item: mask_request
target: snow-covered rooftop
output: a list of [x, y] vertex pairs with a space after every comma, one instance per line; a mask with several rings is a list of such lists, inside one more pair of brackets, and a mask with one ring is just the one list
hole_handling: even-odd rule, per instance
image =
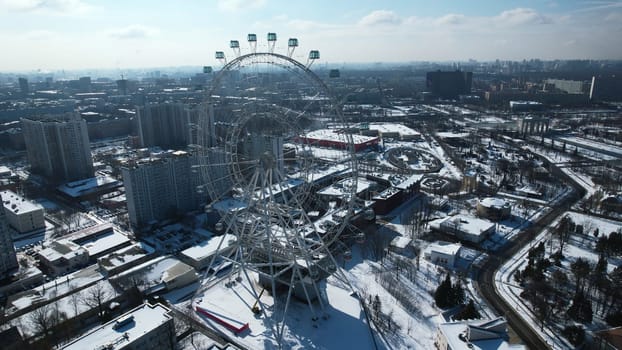
[[430, 244], [426, 249], [426, 251], [435, 252], [447, 255], [451, 255], [455, 256], [460, 250], [462, 246], [460, 243], [452, 243], [439, 241]]
[[[522, 345], [518, 344], [511, 344], [506, 341], [505, 320], [499, 318], [495, 320], [478, 320], [458, 322], [444, 323], [439, 325], [439, 330], [444, 335], [447, 342], [448, 348], [455, 350], [521, 350], [526, 348]], [[498, 322], [499, 319], [503, 320], [503, 323]]]
[[121, 186], [122, 182], [117, 180], [110, 176], [98, 175], [98, 176], [82, 180], [72, 182], [59, 186], [58, 190], [71, 197], [78, 197], [90, 194], [101, 189], [108, 188], [113, 188]]
[[401, 137], [416, 136], [420, 135], [419, 132], [401, 124], [393, 123], [383, 123], [379, 124], [369, 124], [369, 130], [376, 130], [381, 133], [398, 133]]
[[488, 197], [481, 200], [480, 203], [482, 206], [490, 208], [501, 208], [505, 207], [510, 204], [502, 198]]
[[213, 255], [218, 249], [222, 250], [227, 249], [230, 245], [236, 238], [236, 236], [231, 234], [226, 234], [223, 236], [216, 236], [209, 239], [197, 245], [182, 251], [181, 254], [187, 257], [198, 261], [204, 259]]
[[144, 304], [119, 317], [133, 316], [133, 321], [126, 324], [120, 327], [115, 327], [116, 319], [109, 322], [95, 329], [64, 347], [62, 349], [69, 350], [98, 349], [109, 344], [116, 344], [115, 348], [120, 348], [128, 346], [145, 334], [153, 330], [172, 319], [169, 309], [159, 304], [154, 305]]
[[92, 239], [85, 241], [80, 242], [80, 245], [85, 248], [88, 252], [90, 256], [94, 256], [101, 253], [113, 248], [129, 243], [130, 239], [125, 235], [121, 233], [114, 230], [112, 230], [103, 235], [100, 235]]
[[10, 190], [0, 191], [0, 193], [5, 210], [11, 211], [16, 214], [20, 214], [43, 210], [42, 206], [36, 203], [29, 201]]

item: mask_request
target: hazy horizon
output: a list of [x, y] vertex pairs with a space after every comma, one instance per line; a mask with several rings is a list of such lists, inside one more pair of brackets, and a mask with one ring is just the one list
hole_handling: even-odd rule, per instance
[[286, 53], [288, 37], [298, 37], [300, 45], [293, 56], [303, 62], [309, 50], [316, 49], [321, 51], [320, 64], [366, 63], [456, 62], [474, 59], [480, 61], [538, 59], [600, 59], [618, 60], [622, 58], [622, 1], [546, 1], [542, 0], [506, 1], [481, 0], [457, 3], [446, 1], [431, 3], [417, 0], [384, 2], [368, 0], [358, 1], [335, 1], [293, 2], [269, 0], [224, 0], [205, 2], [196, 0], [174, 3], [68, 0], [0, 0], [0, 39], [3, 44], [3, 57], [0, 63], [0, 71], [11, 72], [74, 70], [154, 69], [165, 67], [219, 65], [213, 53], [220, 50], [233, 57], [228, 40], [239, 40], [243, 51], [247, 51], [246, 34], [255, 33], [258, 38], [258, 51], [266, 51], [266, 32], [277, 32], [278, 39], [275, 51]]

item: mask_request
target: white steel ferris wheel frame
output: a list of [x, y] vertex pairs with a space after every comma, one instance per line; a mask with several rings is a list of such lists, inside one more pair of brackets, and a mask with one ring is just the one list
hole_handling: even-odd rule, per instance
[[[272, 52], [254, 52], [239, 56], [226, 64], [214, 78], [207, 99], [213, 107], [222, 97], [216, 95], [222, 81], [229, 72], [255, 65], [267, 65], [281, 68], [293, 74], [322, 94], [321, 98], [327, 98], [330, 118], [344, 129], [343, 135], [348, 156], [343, 160], [351, 186], [345, 196], [346, 200], [337, 208], [344, 216], [341, 222], [334, 226], [321, 231], [304, 210], [299, 210], [304, 225], [290, 225], [287, 216], [295, 209], [302, 209], [304, 202], [315, 195], [309, 178], [305, 178], [302, 193], [294, 193], [291, 188], [283, 187], [281, 181], [286, 177], [270, 164], [274, 159], [247, 161], [239, 159], [237, 145], [243, 125], [255, 116], [251, 113], [242, 113], [232, 124], [225, 141], [225, 164], [217, 164], [227, 168], [235, 187], [243, 189], [236, 199], [244, 204], [244, 209], [233, 211], [220, 210], [222, 238], [206, 272], [205, 284], [197, 293], [224, 279], [246, 280], [251, 286], [251, 290], [262, 315], [268, 320], [267, 306], [261, 301], [261, 295], [253, 286], [255, 282], [249, 273], [251, 270], [270, 284], [263, 289], [269, 289], [275, 306], [281, 304], [280, 319], [269, 321], [277, 343], [282, 346], [286, 314], [295, 289], [304, 296], [314, 319], [318, 318], [316, 299], [323, 314], [326, 305], [316, 284], [322, 279], [337, 272], [336, 277], [349, 285], [347, 279], [341, 275], [334, 254], [348, 250], [339, 238], [350, 225], [350, 220], [355, 216], [357, 169], [355, 151], [352, 136], [348, 131], [339, 106], [331, 96], [327, 85], [306, 66], [291, 57]], [[212, 185], [214, 180], [211, 168], [216, 164], [205, 153], [200, 156], [200, 169], [213, 201], [221, 199], [221, 195]], [[229, 273], [218, 276], [215, 266], [225, 260], [233, 265]], [[241, 164], [255, 166], [250, 180], [243, 173]], [[288, 288], [284, 304], [278, 291], [283, 285]], [[209, 130], [209, 118], [200, 120], [200, 129]], [[227, 233], [235, 236], [234, 242], [224, 242]], [[274, 107], [274, 115], [291, 112]], [[274, 184], [282, 196], [278, 200], [272, 189]], [[234, 247], [226, 252], [223, 248], [230, 244]], [[300, 116], [307, 113], [302, 109]], [[309, 176], [309, 169], [304, 170]]]

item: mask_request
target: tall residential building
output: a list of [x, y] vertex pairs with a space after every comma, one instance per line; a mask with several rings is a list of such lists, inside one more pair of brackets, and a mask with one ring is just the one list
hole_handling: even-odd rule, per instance
[[152, 147], [157, 146], [163, 149], [181, 149], [187, 147], [189, 140], [189, 114], [186, 109], [186, 105], [179, 103], [164, 103], [162, 104], [147, 104], [143, 106], [138, 106], [136, 112], [140, 142], [142, 147]]
[[20, 77], [18, 80], [20, 91], [24, 96], [28, 94], [29, 92], [29, 84], [27, 79], [26, 78]]
[[6, 216], [4, 210], [0, 209], [0, 280], [1, 280], [7, 277], [14, 271], [18, 268], [18, 264], [16, 256], [12, 238], [9, 230]]
[[28, 159], [33, 172], [42, 174], [53, 181], [68, 182], [93, 177], [94, 171], [86, 122], [76, 113], [68, 113], [60, 115], [52, 115], [22, 118], [21, 123], [26, 145]]
[[188, 126], [188, 144], [201, 145], [205, 147], [210, 147], [215, 146], [215, 134], [214, 113], [214, 109], [213, 105], [209, 105], [202, 103], [196, 105], [187, 107], [186, 111], [188, 114], [188, 120], [190, 124]]
[[153, 222], [171, 218], [189, 211], [199, 209], [199, 195], [196, 190], [199, 183], [199, 174], [191, 168], [196, 162], [197, 157], [185, 151], [176, 151], [167, 153], [156, 158], [151, 158], [128, 162], [122, 169], [123, 178], [126, 194], [129, 215], [131, 224], [135, 227], [140, 227]]
[[472, 72], [454, 71], [442, 71], [429, 72], [426, 75], [426, 83], [427, 91], [437, 97], [449, 99], [455, 99], [462, 95], [469, 94], [471, 93], [472, 79]]

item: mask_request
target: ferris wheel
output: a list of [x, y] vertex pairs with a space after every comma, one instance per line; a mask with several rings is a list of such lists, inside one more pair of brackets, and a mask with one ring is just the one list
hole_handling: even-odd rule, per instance
[[[213, 77], [207, 98], [208, 112], [197, 126], [202, 131], [199, 167], [204, 183], [201, 187], [209, 197], [206, 212], [214, 223], [212, 229], [221, 239], [207, 269], [203, 286], [196, 295], [218, 283], [246, 283], [255, 299], [252, 312], [271, 321], [272, 332], [279, 345], [283, 336], [287, 312], [294, 298], [308, 304], [313, 319], [323, 316], [327, 302], [317, 284], [328, 276], [340, 274], [338, 260], [351, 258], [348, 243], [361, 240], [365, 237], [351, 225], [353, 219], [365, 214], [357, 194], [357, 164], [353, 135], [344, 120], [339, 106], [322, 80], [308, 68], [319, 58], [319, 51], [313, 50], [301, 58], [295, 55], [299, 40], [292, 38], [287, 41], [287, 54], [279, 54], [276, 33], [268, 33], [266, 42], [260, 45], [255, 34], [248, 34], [248, 52], [244, 53], [237, 40], [230, 41], [232, 56], [228, 58], [223, 51], [216, 52], [216, 58], [224, 65]], [[265, 291], [273, 298], [269, 306], [262, 297]]]

